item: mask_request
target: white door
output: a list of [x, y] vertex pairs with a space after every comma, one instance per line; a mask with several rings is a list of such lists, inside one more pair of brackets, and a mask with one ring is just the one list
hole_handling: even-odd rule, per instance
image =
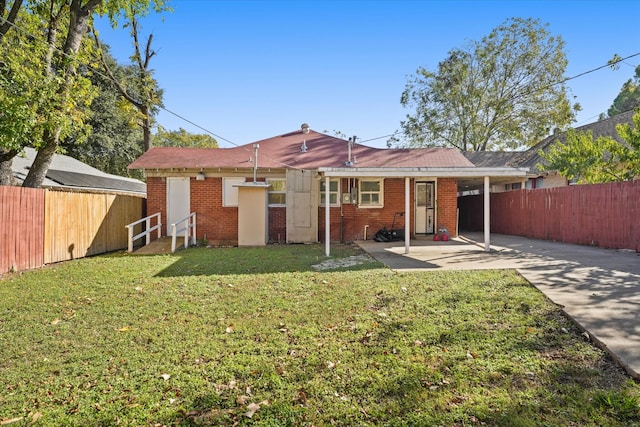
[[434, 182], [416, 182], [415, 195], [415, 230], [416, 234], [429, 234], [434, 232]]
[[171, 235], [171, 224], [175, 223], [187, 217], [190, 213], [190, 181], [189, 177], [169, 177], [166, 182], [167, 196], [167, 217], [166, 221], [167, 227], [167, 234]]

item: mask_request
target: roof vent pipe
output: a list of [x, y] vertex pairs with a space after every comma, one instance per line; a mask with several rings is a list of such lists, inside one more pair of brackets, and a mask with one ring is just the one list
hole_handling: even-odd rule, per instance
[[304, 153], [305, 152], [307, 152], [308, 148], [306, 144], [306, 140], [303, 140], [303, 142], [300, 148], [300, 151]]
[[348, 143], [348, 161], [344, 164], [349, 167], [354, 165], [353, 164], [351, 157], [352, 157], [352, 146], [356, 141], [357, 137], [355, 135], [351, 138], [349, 138]]
[[302, 131], [304, 134], [308, 134], [310, 130], [310, 128], [308, 124], [307, 123], [303, 123], [301, 126]]

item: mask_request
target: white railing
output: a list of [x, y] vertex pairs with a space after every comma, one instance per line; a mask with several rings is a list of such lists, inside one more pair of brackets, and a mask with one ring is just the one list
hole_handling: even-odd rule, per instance
[[[128, 252], [133, 252], [133, 243], [137, 240], [142, 237], [146, 237], [146, 241], [145, 245], [150, 243], [151, 239], [151, 233], [157, 229], [158, 231], [158, 238], [162, 237], [161, 236], [161, 230], [162, 226], [161, 219], [161, 213], [157, 213], [141, 219], [125, 226], [128, 230]], [[146, 229], [140, 233], [134, 236], [134, 227], [138, 224], [146, 221]], [[157, 217], [157, 224], [151, 228], [151, 221], [153, 217]]]
[[[184, 246], [186, 249], [189, 245], [189, 237], [191, 237], [191, 244], [194, 245], [196, 244], [196, 213], [194, 212], [188, 216], [180, 220], [175, 223], [171, 224], [171, 230], [172, 244], [171, 249], [174, 253], [176, 249], [176, 240], [178, 235], [184, 235]], [[185, 225], [180, 228], [177, 227], [182, 224], [185, 223]]]

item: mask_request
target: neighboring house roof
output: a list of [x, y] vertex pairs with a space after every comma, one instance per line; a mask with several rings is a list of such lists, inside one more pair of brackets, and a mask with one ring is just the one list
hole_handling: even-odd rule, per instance
[[[110, 174], [103, 172], [69, 156], [59, 154], [55, 154], [46, 175], [42, 187], [49, 188], [62, 188], [85, 189], [134, 193], [142, 195], [146, 194], [146, 184], [139, 180]], [[23, 182], [36, 156], [36, 150], [28, 147], [24, 149], [24, 154], [14, 157], [12, 167], [14, 176], [19, 183]]]
[[[310, 130], [306, 135], [300, 130], [256, 142], [259, 146], [258, 155], [258, 168], [283, 168], [314, 169], [323, 167], [332, 168], [344, 167], [348, 159], [348, 141]], [[130, 165], [129, 169], [211, 168], [253, 168], [254, 143], [232, 148], [195, 148], [153, 147]], [[355, 143], [351, 149], [351, 160], [355, 168], [400, 168], [431, 167], [471, 168], [475, 166], [457, 150], [445, 148], [385, 149], [374, 148]]]
[[515, 159], [523, 153], [519, 151], [510, 152], [506, 151], [495, 152], [489, 151], [473, 151], [471, 152], [464, 152], [463, 155], [477, 167], [513, 167], [515, 164]]
[[[529, 177], [536, 177], [542, 172], [537, 169], [538, 164], [544, 163], [544, 159], [540, 156], [539, 151], [545, 152], [554, 144], [559, 141], [564, 142], [566, 138], [566, 132], [560, 132], [560, 133], [549, 136], [525, 151], [501, 152], [487, 151], [465, 152], [463, 153], [466, 158], [477, 167], [506, 167], [529, 168]], [[632, 110], [609, 118], [575, 128], [573, 129], [578, 132], [591, 132], [594, 139], [603, 136], [609, 136], [622, 144], [626, 143], [618, 136], [616, 129], [616, 125], [625, 123], [632, 124], [635, 111]]]
[[[618, 136], [616, 129], [617, 124], [632, 124], [635, 111], [632, 110], [627, 112], [619, 114], [609, 118], [585, 125], [574, 128], [576, 132], [591, 132], [594, 140], [602, 136], [607, 136], [612, 138], [622, 144], [625, 142]], [[546, 152], [554, 144], [559, 141], [563, 143], [566, 139], [566, 132], [562, 132], [557, 134], [551, 135], [530, 148], [527, 151], [521, 152], [514, 158], [514, 164], [521, 167], [528, 167], [532, 172], [537, 173], [540, 171], [535, 167], [539, 164], [544, 163], [544, 159], [539, 154], [539, 150]]]

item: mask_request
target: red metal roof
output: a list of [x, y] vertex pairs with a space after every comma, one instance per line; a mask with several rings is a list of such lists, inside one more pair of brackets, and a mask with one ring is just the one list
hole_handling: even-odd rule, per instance
[[[300, 130], [259, 141], [258, 168], [281, 168], [314, 169], [321, 167], [344, 167], [348, 159], [348, 142], [342, 139], [311, 131], [306, 135]], [[129, 169], [212, 168], [253, 168], [253, 159], [254, 153], [253, 142], [242, 146], [231, 148], [201, 148], [153, 147], [130, 165]], [[354, 143], [351, 152], [351, 159], [354, 167], [370, 168], [457, 167], [475, 167], [458, 150], [446, 148], [380, 149]], [[303, 141], [306, 146], [306, 151], [302, 151]]]

